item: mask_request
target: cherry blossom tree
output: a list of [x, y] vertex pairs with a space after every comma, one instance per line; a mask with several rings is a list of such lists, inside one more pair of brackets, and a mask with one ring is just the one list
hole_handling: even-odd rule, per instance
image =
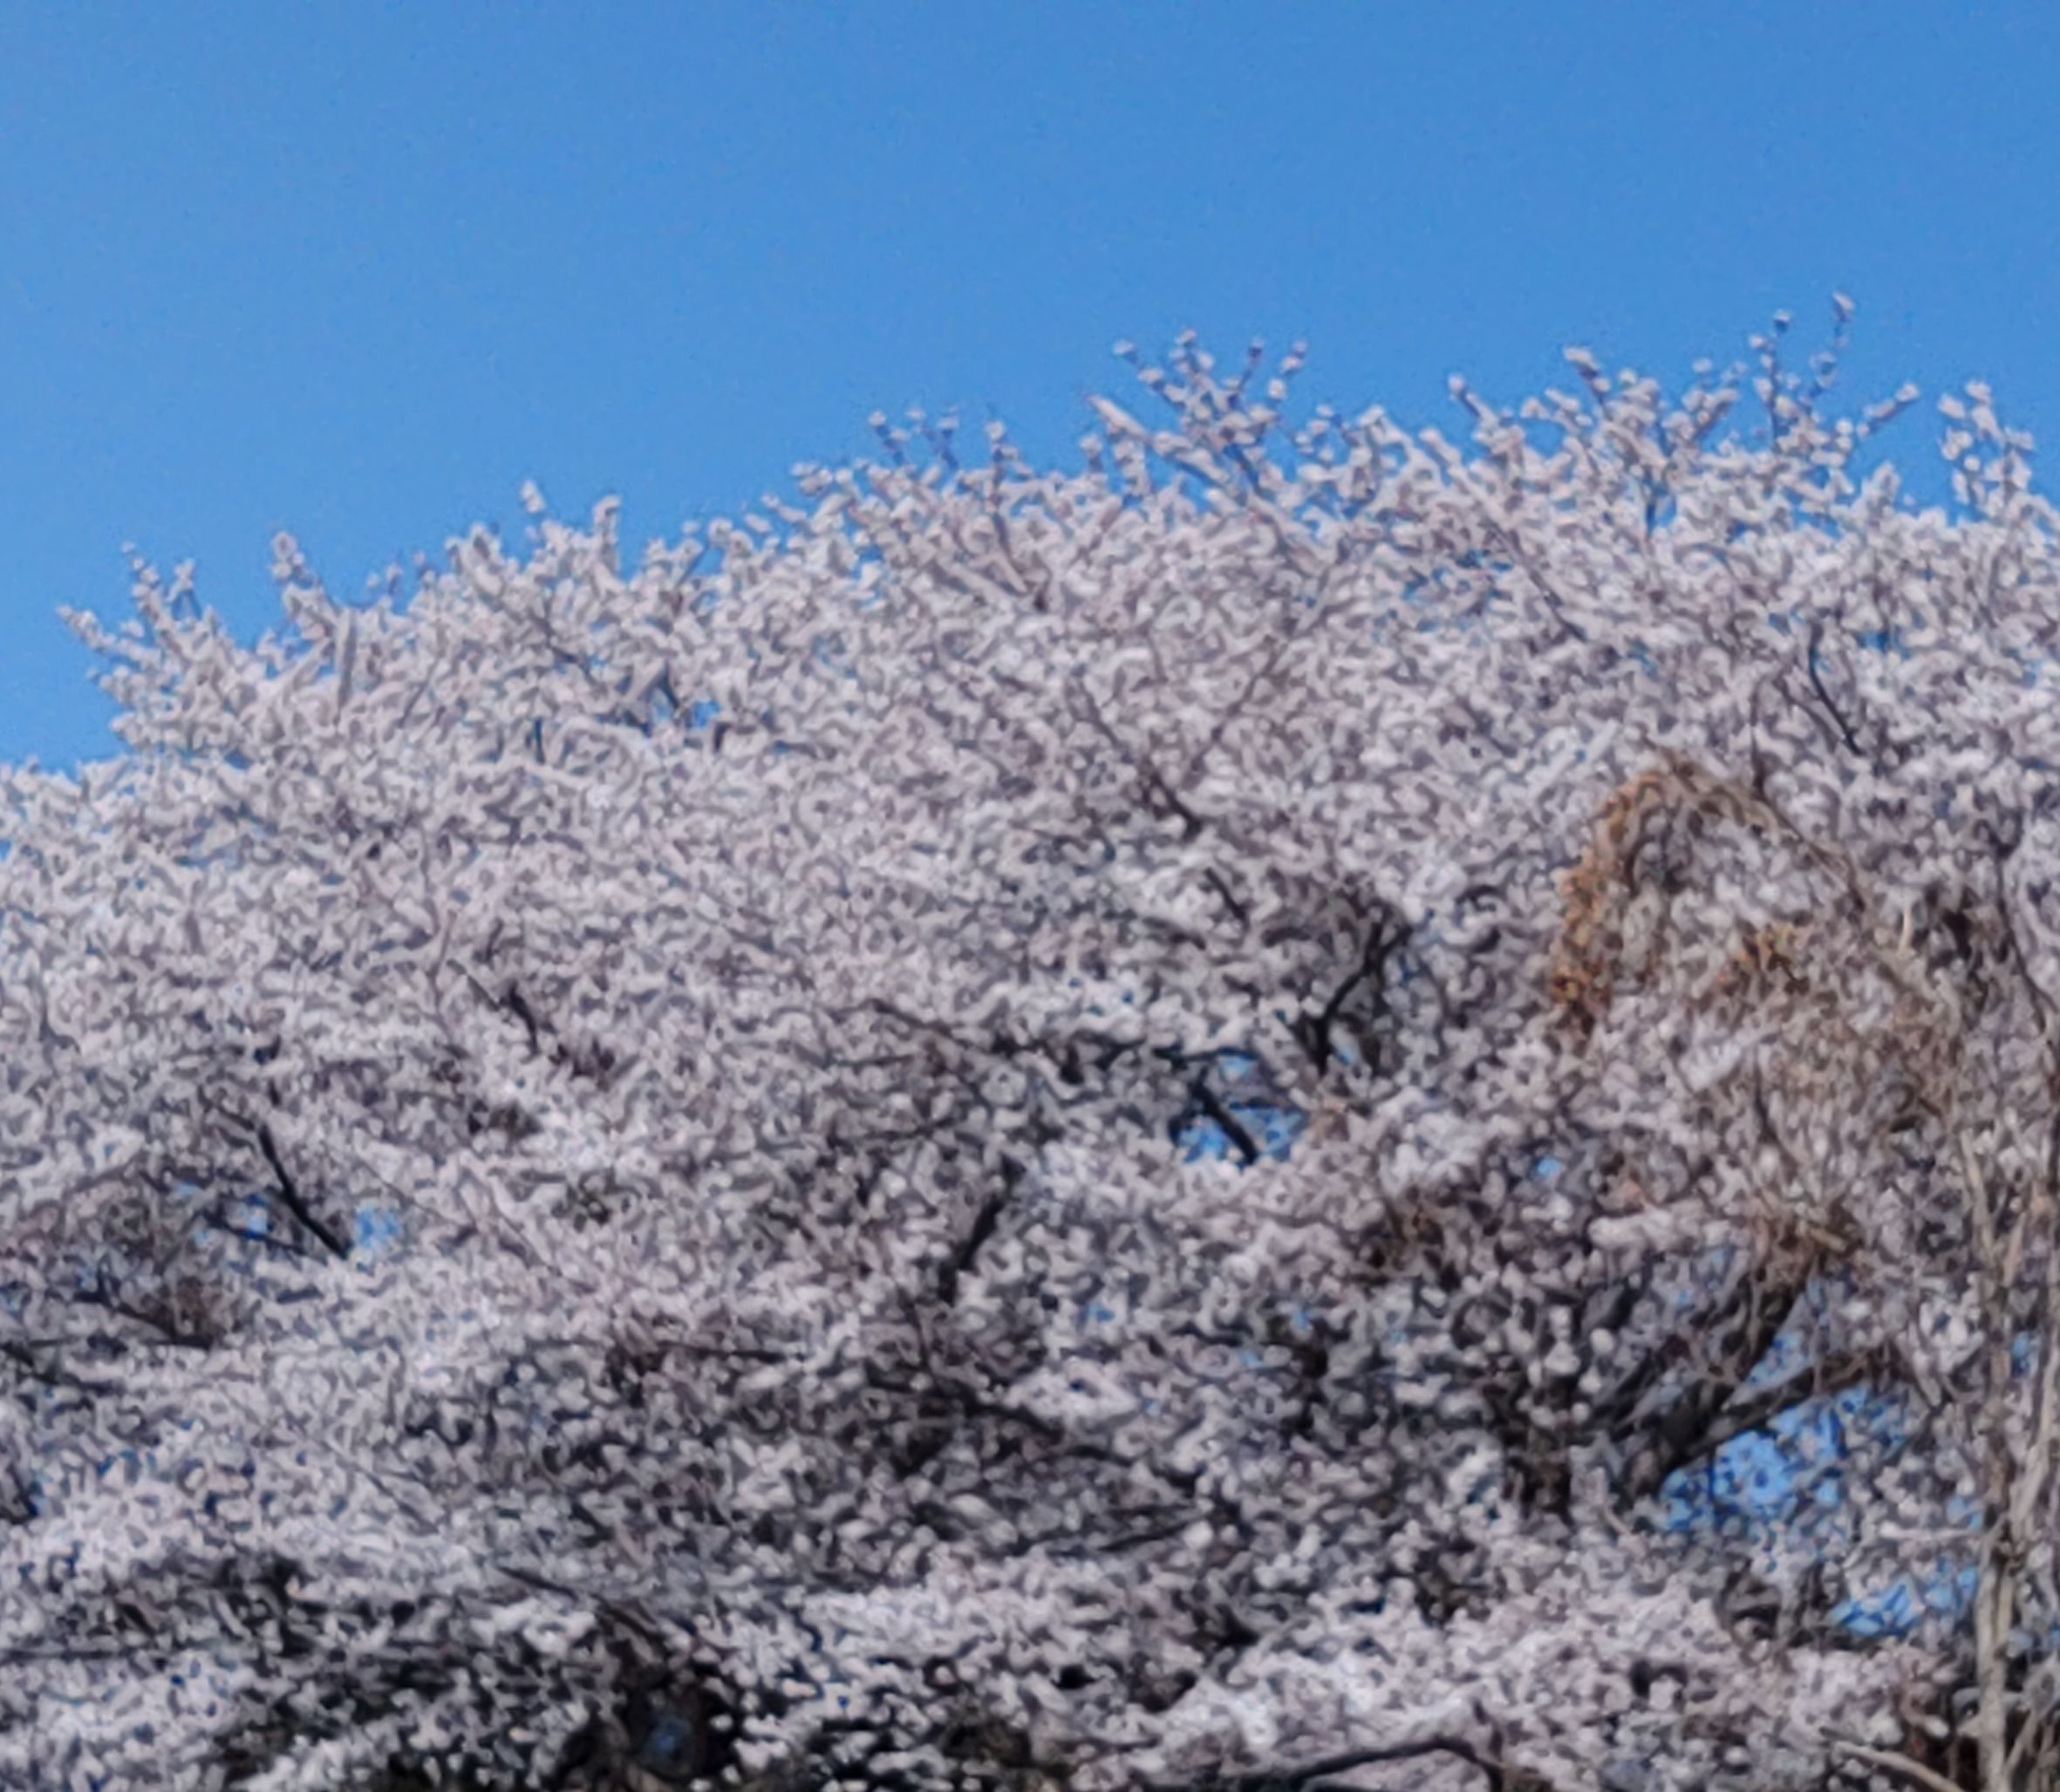
[[[1473, 447], [1327, 407], [1286, 420], [1300, 350], [1224, 372], [1188, 337], [1161, 367], [1126, 348], [1156, 422], [1099, 399], [1080, 473], [1032, 468], [998, 425], [964, 458], [952, 419], [879, 419], [877, 463], [798, 469], [795, 494], [623, 562], [614, 505], [570, 528], [530, 490], [527, 555], [477, 530], [403, 603], [339, 604], [282, 537], [276, 581], [297, 636], [249, 649], [143, 564], [120, 631], [81, 613], [127, 753], [71, 776], [9, 767], [0, 891], [0, 1783], [33, 1788], [859, 1787], [2028, 1788], [2051, 1773], [2060, 1095], [2054, 1052], [2056, 521], [1985, 388], [1945, 403], [1954, 505], [1922, 510], [1859, 458], [1914, 393], [1840, 418], [1826, 398], [1851, 307], [1839, 300], [1832, 349], [1791, 371], [1785, 322], [1679, 397], [1571, 351], [1578, 386], [1503, 412], [1457, 381]], [[1834, 1434], [1835, 1515], [1760, 1557], [1665, 1522], [1680, 1481], [1798, 1414]], [[1836, 1620], [1856, 1587], [1944, 1565], [1970, 1601], [1874, 1639]], [[1897, 1407], [1892, 1441], [1847, 1433], [1856, 1398]]]

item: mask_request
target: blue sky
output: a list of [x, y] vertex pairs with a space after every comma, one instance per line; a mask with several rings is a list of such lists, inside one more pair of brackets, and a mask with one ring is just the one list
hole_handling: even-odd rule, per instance
[[[1456, 428], [1449, 372], [1511, 401], [1556, 378], [1569, 340], [1678, 382], [1698, 354], [1725, 359], [1784, 305], [1809, 347], [1836, 288], [1861, 306], [1846, 397], [1988, 377], [2019, 424], [2060, 424], [2060, 366], [2048, 347], [2060, 296], [2059, 10], [1793, 5], [952, 6], [222, 4], [53, 6], [0, 0], [0, 758], [64, 765], [116, 750], [88, 655], [54, 617], [58, 603], [128, 615], [125, 539], [164, 567], [196, 559], [201, 595], [248, 643], [278, 614], [265, 572], [272, 530], [293, 528], [338, 596], [482, 520], [520, 532], [519, 485], [535, 476], [563, 514], [618, 492], [632, 544], [753, 500], [798, 460], [864, 453], [870, 411], [995, 405], [1036, 457], [1072, 460], [1088, 390], [1128, 391], [1112, 341], [1158, 344], [1190, 324], [1221, 350], [1309, 339], [1304, 398], [1387, 405], [1404, 422]], [[1927, 465], [1929, 426], [1907, 419], [1893, 452]]]

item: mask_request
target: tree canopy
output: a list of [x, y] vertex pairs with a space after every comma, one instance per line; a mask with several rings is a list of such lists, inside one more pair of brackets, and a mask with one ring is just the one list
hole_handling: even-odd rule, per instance
[[[624, 563], [612, 504], [571, 528], [530, 488], [528, 553], [477, 529], [402, 603], [339, 604], [282, 536], [276, 578], [297, 637], [242, 648], [176, 578], [137, 565], [134, 622], [69, 619], [106, 661], [126, 755], [74, 775], [0, 771], [0, 1782], [28, 1787], [335, 1789], [386, 1785], [1167, 1789], [1402, 1783], [1538, 1788], [2029, 1787], [2050, 1770], [2060, 1136], [2055, 710], [2039, 675], [2060, 631], [2056, 521], [1985, 388], [1943, 401], [1954, 504], [1920, 509], [1863, 455], [1915, 392], [1833, 415], [1833, 349], [1791, 370], [1785, 321], [1678, 397], [1570, 351], [1577, 387], [1502, 411], [1456, 380], [1472, 446], [1325, 406], [1288, 421], [1301, 349], [1223, 371], [1190, 337], [1136, 373], [1152, 422], [1101, 398], [1078, 472], [1032, 467], [998, 424], [965, 456], [952, 419], [877, 420], [881, 453]], [[1769, 1548], [1668, 1527], [1673, 1489], [1784, 1416], [1825, 1433], [1821, 1521]], [[1967, 1597], [1880, 1635], [1839, 1618], [1853, 1589], [1943, 1565]]]

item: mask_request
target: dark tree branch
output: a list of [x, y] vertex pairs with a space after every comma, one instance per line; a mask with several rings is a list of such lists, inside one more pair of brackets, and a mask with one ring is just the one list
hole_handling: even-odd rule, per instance
[[1832, 719], [1848, 751], [1862, 758], [1868, 757], [1845, 716], [1824, 684], [1818, 668], [1818, 650], [1824, 626], [1822, 617], [1813, 619], [1808, 639], [1805, 659], [1809, 679], [1818, 698]]
[[[1492, 1792], [1507, 1792], [1514, 1785], [1538, 1784], [1534, 1778], [1513, 1771], [1498, 1756], [1458, 1736], [1438, 1735], [1410, 1742], [1367, 1748], [1341, 1752], [1296, 1768], [1266, 1769], [1230, 1777], [1211, 1776], [1177, 1792], [1298, 1792], [1315, 1782], [1368, 1766], [1420, 1759], [1442, 1754], [1460, 1760], [1481, 1771]], [[1163, 1785], [1149, 1788], [1147, 1792], [1177, 1792], [1173, 1786]]]
[[504, 1005], [519, 1019], [525, 1026], [531, 1052], [540, 1050], [540, 1025], [533, 1011], [517, 987], [510, 983], [504, 1001]]
[[1022, 1168], [1013, 1158], [1003, 1161], [1004, 1187], [990, 1192], [977, 1212], [968, 1235], [956, 1246], [939, 1269], [938, 1291], [942, 1302], [948, 1306], [955, 1300], [960, 1276], [972, 1267], [982, 1247], [993, 1234], [1001, 1214], [1011, 1199], [1022, 1174]]
[[1262, 1154], [1258, 1142], [1208, 1086], [1205, 1075], [1198, 1075], [1190, 1087], [1189, 1109], [1176, 1120], [1170, 1129], [1175, 1139], [1192, 1112], [1197, 1109], [1223, 1131], [1247, 1166], [1256, 1162]]
[[[1388, 962], [1408, 937], [1409, 930], [1397, 920], [1391, 908], [1381, 903], [1374, 925], [1362, 945], [1358, 966], [1337, 988], [1317, 1015], [1300, 1019], [1293, 1023], [1295, 1037], [1320, 1074], [1327, 1068], [1334, 1052], [1331, 1036], [1347, 1001], [1362, 985], [1368, 987], [1376, 1010], [1376, 1021], [1386, 1014], [1385, 986]], [[1378, 1071], [1378, 1065], [1368, 1062], [1368, 1073]]]
[[268, 1122], [252, 1121], [203, 1089], [201, 1100], [254, 1139], [276, 1180], [274, 1192], [290, 1215], [334, 1257], [341, 1260], [350, 1256], [350, 1244], [313, 1211], [301, 1194], [297, 1182], [284, 1163], [278, 1145]]
[[338, 1260], [349, 1257], [350, 1243], [311, 1210], [283, 1162], [269, 1123], [260, 1122], [256, 1129], [258, 1145], [276, 1179], [278, 1196], [290, 1213]]

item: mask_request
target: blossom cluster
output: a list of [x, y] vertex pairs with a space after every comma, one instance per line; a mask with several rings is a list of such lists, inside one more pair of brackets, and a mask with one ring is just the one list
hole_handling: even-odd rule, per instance
[[[1830, 417], [1830, 358], [1785, 369], [1785, 324], [1678, 399], [1572, 351], [1578, 386], [1502, 412], [1460, 382], [1471, 450], [1369, 411], [1286, 420], [1301, 350], [1225, 372], [1190, 337], [1160, 367], [1126, 348], [1159, 423], [1100, 399], [1079, 472], [1031, 467], [999, 426], [965, 459], [951, 419], [880, 420], [878, 461], [798, 470], [794, 494], [624, 562], [614, 505], [570, 528], [532, 490], [527, 554], [476, 530], [402, 603], [339, 603], [282, 536], [275, 573], [297, 637], [239, 646], [191, 590], [138, 564], [134, 620], [113, 633], [83, 613], [126, 753], [72, 775], [0, 769], [0, 1784], [353, 1792], [404, 1773], [441, 1785], [1170, 1788], [1394, 1772], [1526, 1786], [1817, 1787], [1923, 1746], [1912, 1687], [1946, 1707], [1975, 1670], [1954, 1611], [1869, 1639], [1834, 1618], [1845, 1591], [1933, 1565], [1968, 1512], [2051, 1533], [2058, 716], [2036, 679], [2060, 630], [2054, 519], [1984, 389], [1947, 402], [1955, 507], [1923, 511], [1855, 460], [1913, 394]], [[1670, 1531], [1668, 1499], [1779, 1412], [1859, 1388], [1907, 1407], [1893, 1441], [1849, 1448], [1838, 1528], [1743, 1568], [1735, 1540]], [[2060, 1616], [2049, 1547], [1982, 1557], [2026, 1636]], [[1192, 1148], [1206, 1127], [1243, 1173]]]

